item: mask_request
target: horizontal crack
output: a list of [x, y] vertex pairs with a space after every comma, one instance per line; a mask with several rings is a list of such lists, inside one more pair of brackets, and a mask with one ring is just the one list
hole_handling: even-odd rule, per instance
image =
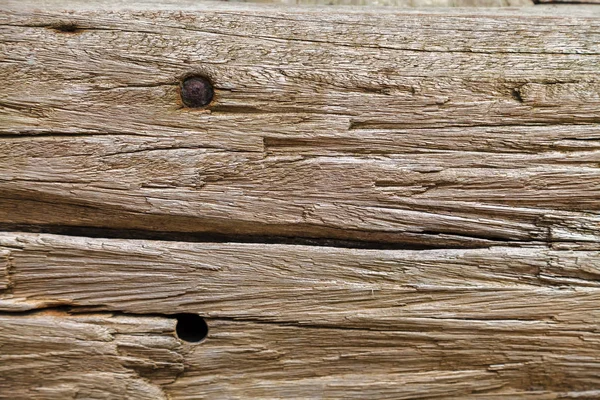
[[[24, 311], [20, 310], [14, 311], [8, 311], [4, 310], [0, 311], [0, 316], [31, 316], [50, 312], [62, 314], [66, 316], [75, 316], [88, 314], [99, 315], [129, 317], [154, 318], [177, 319], [181, 312], [167, 313], [143, 313], [127, 312], [116, 310], [107, 310], [100, 306], [51, 305]], [[389, 329], [378, 329], [320, 324], [306, 323], [285, 320], [279, 321], [275, 321], [257, 318], [245, 317], [240, 318], [236, 317], [212, 316], [206, 316], [202, 312], [196, 313], [208, 322], [213, 321], [220, 321], [244, 323], [251, 323], [265, 325], [288, 326], [300, 328], [316, 329], [378, 331], [389, 331]]]
[[[356, 240], [286, 236], [231, 234], [199, 232], [155, 231], [91, 227], [47, 225], [35, 225], [0, 223], [0, 232], [18, 232], [54, 234], [70, 236], [111, 239], [131, 239], [188, 242], [221, 243], [246, 243], [295, 245], [329, 247], [364, 249], [393, 250], [414, 250], [455, 249], [464, 248], [464, 245], [439, 245], [425, 242], [421, 243], [407, 242], [387, 242]], [[501, 245], [506, 246], [523, 244], [523, 241], [510, 240], [508, 241], [489, 238], [489, 242], [472, 245], [467, 247], [487, 248]], [[448, 234], [441, 232], [429, 232], [423, 233], [423, 239]], [[480, 237], [472, 237], [476, 239], [487, 239]], [[461, 235], [459, 237], [469, 237]]]
[[[290, 319], [274, 320], [267, 317], [261, 318], [257, 316], [244, 317], [210, 316], [198, 311], [197, 315], [201, 317], [207, 322], [209, 329], [212, 322], [248, 323], [267, 326], [284, 327], [289, 327], [302, 329], [339, 331], [344, 330], [348, 331], [395, 332], [405, 332], [415, 329], [402, 329], [393, 326], [387, 327], [369, 324], [368, 327], [359, 326], [305, 322]], [[38, 308], [24, 311], [20, 310], [14, 311], [0, 311], [0, 316], [33, 316], [38, 314], [43, 315], [50, 312], [53, 316], [63, 313], [65, 317], [73, 317], [89, 315], [103, 315], [109, 317], [150, 318], [157, 318], [177, 320], [183, 314], [179, 312], [169, 313], [139, 313], [116, 310], [107, 310], [98, 306], [79, 306], [59, 305]], [[556, 322], [552, 317], [545, 317], [541, 319], [529, 318], [467, 318], [456, 317], [442, 318], [432, 316], [423, 319], [433, 321], [438, 320], [476, 322], [506, 322], [526, 324], [533, 323], [539, 323], [552, 324]], [[489, 330], [495, 330], [491, 326]]]
[[538, 127], [571, 126], [594, 125], [600, 123], [600, 119], [596, 118], [590, 118], [589, 120], [576, 122], [551, 121], [545, 122], [532, 122], [528, 123], [520, 122], [514, 122], [480, 123], [474, 124], [465, 122], [449, 123], [440, 122], [435, 126], [414, 126], [409, 122], [400, 123], [396, 122], [382, 122], [375, 120], [355, 121], [351, 121], [347, 130], [395, 130], [397, 129], [424, 130], [454, 128], [482, 128], [519, 127]]

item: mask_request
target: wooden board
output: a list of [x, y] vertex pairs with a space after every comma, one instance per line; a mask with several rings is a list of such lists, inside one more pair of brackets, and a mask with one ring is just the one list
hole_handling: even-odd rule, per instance
[[[512, 11], [474, 13], [351, 12], [325, 13], [319, 9], [290, 11], [249, 5], [197, 6], [198, 11], [79, 11], [68, 15], [54, 9], [39, 11], [18, 5], [3, 14], [3, 74], [13, 82], [4, 86], [0, 150], [0, 219], [9, 223], [84, 226], [153, 230], [365, 240], [437, 246], [485, 246], [489, 240], [516, 241], [582, 240], [597, 241], [600, 182], [599, 162], [600, 82], [597, 76], [600, 54], [599, 18], [575, 15], [547, 16], [537, 10], [524, 17]], [[178, 92], [179, 79], [192, 71], [210, 76], [217, 90], [213, 104], [205, 110], [182, 108]], [[76, 32], [61, 32], [60, 26], [72, 27]]]
[[[173, 338], [174, 320], [167, 318], [112, 315], [108, 314], [68, 315], [54, 312], [20, 316], [0, 315], [0, 339], [3, 345], [0, 389], [17, 399], [120, 398], [125, 392], [130, 399], [251, 398], [421, 398], [424, 392], [431, 398], [444, 397], [510, 399], [596, 398], [598, 391], [559, 391], [567, 381], [580, 388], [598, 382], [597, 357], [598, 337], [595, 333], [547, 332], [548, 336], [539, 336], [523, 331], [489, 333], [486, 337], [467, 331], [439, 332], [426, 335], [418, 332], [326, 329], [313, 327], [302, 328], [245, 322], [211, 320], [211, 329], [217, 332], [199, 346], [182, 343]], [[548, 357], [558, 348], [571, 354]], [[559, 376], [548, 375], [548, 369], [562, 372]], [[490, 355], [485, 361], [480, 358], [481, 351]], [[525, 392], [506, 383], [530, 389]]]
[[[36, 2], [10, 0], [0, 10], [0, 332], [0, 399], [130, 398], [134, 399], [329, 398], [600, 399], [600, 7], [538, 5], [520, 9], [427, 9], [295, 7], [179, 1], [143, 2]], [[210, 78], [216, 97], [207, 108], [185, 108], [180, 96], [182, 79], [192, 73]], [[207, 339], [192, 344], [182, 332], [184, 314], [202, 316], [208, 325]]]
[[[234, 2], [264, 3], [273, 4], [301, 5], [349, 6], [361, 6], [366, 7], [379, 6], [424, 8], [429, 7], [517, 7], [534, 6], [533, 0], [228, 0]], [[595, 0], [588, 0], [592, 2]]]
[[[192, 243], [85, 238], [50, 235], [8, 233], [0, 235], [0, 247], [9, 263], [8, 285], [10, 292], [0, 310], [21, 310], [61, 306], [81, 306], [134, 313], [201, 312], [206, 316], [262, 319], [334, 326], [396, 328], [404, 326], [406, 318], [447, 317], [452, 319], [454, 315], [482, 320], [539, 318], [550, 312], [548, 305], [553, 304], [552, 318], [578, 323], [593, 323], [597, 318], [595, 307], [600, 299], [600, 261], [597, 250], [552, 250], [543, 245], [520, 248], [496, 247], [488, 249], [424, 250], [366, 250], [303, 246], [255, 244]], [[578, 290], [561, 290], [566, 287]]]
[[[432, 397], [445, 396], [511, 398], [522, 395], [531, 398], [595, 396], [600, 380], [599, 345], [600, 259], [597, 251], [551, 250], [546, 247], [454, 250], [365, 250], [257, 244], [217, 244], [80, 238], [41, 234], [2, 234], [0, 248], [10, 262], [10, 287], [1, 300], [0, 342], [9, 347], [0, 358], [10, 359], [0, 377], [0, 387], [13, 388], [24, 372], [41, 381], [21, 389], [24, 398], [62, 398], [83, 385], [83, 394], [109, 390], [118, 375], [133, 387], [128, 393], [135, 398], [156, 398], [159, 389], [170, 398], [258, 397], [412, 398], [425, 391]], [[209, 337], [201, 344], [187, 344], [174, 339], [174, 319], [165, 314], [173, 311], [198, 313], [208, 318]], [[9, 312], [61, 307], [85, 314], [39, 313], [15, 316]], [[41, 373], [51, 365], [65, 365], [58, 376], [46, 377]], [[45, 337], [58, 337], [50, 348]], [[100, 370], [106, 379], [93, 375]], [[25, 363], [36, 352], [43, 353]], [[116, 317], [105, 312], [118, 310]]]
[[600, 4], [600, 0], [535, 0], [536, 3], [541, 4]]

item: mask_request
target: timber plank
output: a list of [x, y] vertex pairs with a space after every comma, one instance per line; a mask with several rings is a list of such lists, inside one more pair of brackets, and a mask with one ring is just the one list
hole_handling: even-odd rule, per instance
[[[574, 243], [556, 251], [544, 245], [479, 249], [410, 250], [367, 250], [270, 244], [200, 243], [114, 239], [6, 232], [0, 234], [0, 252], [11, 261], [11, 288], [0, 296], [0, 341], [2, 345], [0, 387], [14, 399], [119, 396], [126, 392], [128, 398], [159, 398], [182, 399], [213, 398], [422, 398], [424, 392], [434, 398], [542, 399], [596, 397], [599, 382], [598, 307], [600, 300], [600, 258], [597, 250], [577, 250]], [[175, 319], [168, 314], [190, 312], [207, 317], [209, 336], [200, 344], [183, 342], [174, 334]]]
[[[2, 87], [0, 182], [2, 202], [0, 221], [15, 224], [46, 224], [171, 231], [348, 239], [442, 246], [480, 247], [494, 240], [526, 241], [577, 240], [597, 241], [600, 180], [598, 173], [600, 102], [598, 19], [595, 12], [566, 11], [559, 15], [531, 10], [526, 18], [512, 11], [392, 12], [360, 12], [350, 9], [332, 13], [310, 8], [285, 10], [259, 5], [191, 5], [178, 11], [142, 9], [105, 12], [75, 1], [69, 17], [53, 8], [11, 3], [2, 16], [3, 54], [2, 74], [15, 82]], [[178, 81], [192, 71], [212, 78], [217, 95], [206, 111], [182, 108], [178, 93]], [[60, 31], [61, 26], [75, 26], [75, 32]]]
[[543, 4], [600, 4], [600, 0], [536, 0], [536, 3]]
[[500, 0], [232, 0], [241, 2], [260, 3], [275, 4], [279, 3], [289, 5], [316, 5], [339, 6], [382, 6], [405, 7], [477, 7], [518, 7], [531, 6], [535, 3], [530, 0], [512, 0], [508, 1]]
[[598, 251], [552, 250], [544, 246], [529, 246], [521, 248], [497, 247], [486, 249], [424, 250], [366, 250], [303, 246], [257, 244], [194, 243], [84, 238], [42, 234], [19, 234], [3, 233], [0, 237], [0, 249], [8, 253], [12, 263], [12, 288], [2, 299], [1, 308], [7, 311], [59, 306], [92, 307], [96, 309], [144, 314], [190, 312], [209, 317], [235, 318], [354, 328], [403, 329], [417, 330], [457, 326], [467, 319], [473, 327], [485, 328], [489, 321], [526, 321], [533, 330], [545, 326], [548, 321], [561, 321], [563, 329], [578, 329], [597, 324], [598, 318], [600, 259]]
[[286, 326], [245, 321], [209, 320], [211, 330], [207, 339], [199, 345], [186, 343], [176, 338], [174, 318], [147, 317], [88, 313], [72, 315], [48, 311], [29, 315], [0, 315], [0, 340], [3, 344], [0, 388], [13, 399], [48, 399], [121, 397], [125, 392], [132, 399], [270, 398], [362, 398], [366, 395], [381, 398], [422, 398], [424, 392], [430, 397], [554, 399], [559, 398], [594, 398], [598, 384], [598, 333], [593, 331], [555, 331], [556, 324], [550, 324], [534, 334], [521, 322], [510, 322], [510, 333], [490, 330], [483, 332], [464, 320], [461, 328], [419, 332]]
[[[235, 233], [239, 232], [273, 235], [329, 237], [438, 245], [483, 246], [487, 240], [540, 241], [580, 239], [598, 241], [600, 171], [596, 166], [600, 154], [599, 150], [565, 152], [496, 154], [453, 151], [390, 154], [383, 156], [316, 155], [310, 156], [218, 151], [180, 147], [169, 147], [123, 138], [101, 138], [38, 138], [31, 140], [4, 140], [0, 145], [4, 154], [0, 159], [3, 174], [0, 181], [4, 206], [0, 214], [4, 222], [79, 225], [178, 231]], [[99, 218], [96, 213], [107, 214], [110, 218]], [[63, 212], [50, 211], [58, 206]]]
[[[5, 1], [0, 15], [0, 164], [0, 399], [122, 398], [143, 399], [296, 398], [366, 398], [557, 399], [600, 398], [600, 48], [600, 9], [592, 6], [430, 10], [301, 7], [173, 1], [150, 2]], [[191, 74], [203, 75], [214, 83], [215, 99], [204, 109], [189, 109], [180, 102], [180, 81]], [[209, 327], [207, 339], [193, 344], [178, 336], [181, 312], [203, 316]], [[455, 0], [446, 5], [468, 5], [472, 0]], [[19, 228], [59, 233], [23, 233]]]

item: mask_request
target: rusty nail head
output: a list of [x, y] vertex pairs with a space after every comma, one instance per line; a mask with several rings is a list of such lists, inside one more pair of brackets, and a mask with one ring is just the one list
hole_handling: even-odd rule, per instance
[[207, 106], [212, 100], [214, 93], [213, 87], [209, 80], [203, 77], [197, 76], [185, 78], [181, 85], [181, 97], [183, 102], [187, 107], [196, 108]]

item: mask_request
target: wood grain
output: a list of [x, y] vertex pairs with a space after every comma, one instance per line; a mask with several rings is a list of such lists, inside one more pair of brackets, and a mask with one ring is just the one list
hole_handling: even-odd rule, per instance
[[366, 6], [370, 7], [377, 6], [400, 7], [414, 7], [418, 8], [433, 7], [517, 7], [534, 6], [533, 0], [229, 0], [234, 2], [238, 1], [242, 2], [274, 4], [297, 5], [321, 5], [337, 7], [342, 6]]
[[[74, 393], [95, 398], [98, 391], [114, 393], [126, 385], [129, 398], [366, 398], [419, 398], [425, 391], [430, 397], [499, 398], [596, 398], [600, 375], [598, 321], [600, 258], [597, 251], [551, 250], [546, 247], [451, 250], [365, 250], [256, 244], [192, 243], [83, 238], [41, 234], [3, 233], [0, 238], [1, 250], [12, 261], [12, 288], [3, 294], [0, 339], [4, 349], [0, 359], [11, 360], [0, 374], [0, 387], [14, 389], [25, 372], [39, 383], [21, 388], [16, 398], [67, 398]], [[173, 311], [198, 313], [208, 318], [209, 337], [199, 345], [180, 341], [174, 333]], [[14, 312], [68, 306], [77, 315], [53, 310], [20, 315]], [[49, 376], [42, 371], [63, 365], [55, 375]], [[122, 315], [122, 311], [163, 317]]]
[[[211, 334], [201, 345], [190, 345], [177, 339], [174, 332], [175, 319], [168, 318], [99, 314], [66, 314], [62, 312], [43, 312], [25, 316], [0, 315], [0, 340], [3, 345], [0, 385], [2, 398], [23, 399], [120, 398], [126, 393], [129, 399], [296, 398], [421, 398], [424, 392], [431, 398], [510, 399], [596, 398], [598, 391], [585, 389], [598, 382], [597, 357], [598, 334], [594, 332], [553, 332], [552, 326], [540, 336], [519, 330], [518, 324], [512, 326], [514, 333], [490, 332], [484, 337], [468, 329], [422, 333], [398, 330], [391, 332], [292, 327], [234, 321], [210, 320]], [[484, 360], [479, 356], [482, 351], [489, 356]], [[557, 375], [547, 375], [551, 368]]]
[[[0, 399], [129, 398], [133, 399], [340, 398], [581, 399], [600, 399], [600, 8], [537, 5], [520, 9], [412, 9], [204, 3], [188, 0], [152, 2], [8, 1], [0, 9], [0, 262]], [[184, 108], [179, 95], [181, 80], [191, 74], [201, 74], [214, 82], [215, 98], [206, 109]], [[180, 313], [200, 314], [210, 326], [207, 339], [192, 344], [177, 336]]]
[[[69, 14], [12, 3], [3, 14], [2, 75], [13, 83], [2, 87], [0, 158], [0, 220], [10, 223], [82, 226], [168, 231], [347, 239], [446, 247], [482, 247], [494, 241], [598, 240], [600, 83], [597, 76], [600, 59], [599, 14], [565, 11], [562, 15], [528, 10], [525, 18], [513, 10], [433, 13], [403, 11], [361, 12], [354, 11], [325, 12], [321, 9], [285, 9], [254, 5], [198, 5], [182, 11], [99, 11], [84, 5]], [[188, 73], [203, 73], [215, 83], [216, 99], [206, 111], [182, 108], [177, 82]], [[60, 26], [72, 27], [76, 32], [64, 32]]]
[[600, 0], [536, 0], [535, 2], [539, 4], [600, 4]]
[[93, 398], [168, 399], [160, 385], [173, 382], [184, 368], [180, 342], [174, 335], [174, 319], [101, 315], [69, 316], [60, 312], [45, 312], [28, 316], [4, 314], [0, 316], [0, 341], [2, 348], [0, 356], [0, 399], [62, 399]]
[[197, 243], [84, 238], [55, 235], [2, 233], [0, 237], [0, 248], [11, 261], [11, 288], [4, 297], [3, 308], [7, 311], [61, 306], [94, 307], [103, 310], [145, 313], [196, 312], [208, 317], [245, 318], [323, 325], [395, 329], [410, 321], [414, 329], [437, 325], [441, 319], [505, 320], [558, 320], [570, 323], [570, 327], [596, 323], [599, 316], [596, 306], [600, 300], [600, 261], [597, 250], [553, 250], [543, 246], [530, 246], [523, 248], [495, 247], [490, 249], [422, 250], [365, 250], [307, 246], [253, 244]]
[[[59, 312], [44, 312], [26, 316], [0, 315], [0, 339], [3, 345], [0, 388], [13, 399], [121, 398], [124, 392], [131, 399], [296, 398], [422, 398], [424, 392], [431, 398], [510, 399], [596, 398], [598, 391], [584, 389], [598, 383], [597, 354], [598, 332], [554, 332], [550, 326], [543, 336], [533, 335], [513, 324], [514, 333], [491, 332], [484, 337], [468, 329], [424, 333], [404, 331], [336, 330], [308, 327], [302, 328], [245, 322], [210, 320], [211, 334], [200, 346], [186, 344], [176, 338], [174, 332], [175, 319], [103, 314], [82, 314], [70, 315]], [[20, 385], [24, 381], [36, 382], [29, 386]], [[481, 351], [489, 355], [485, 360], [480, 357]], [[547, 375], [551, 368], [557, 375]]]

